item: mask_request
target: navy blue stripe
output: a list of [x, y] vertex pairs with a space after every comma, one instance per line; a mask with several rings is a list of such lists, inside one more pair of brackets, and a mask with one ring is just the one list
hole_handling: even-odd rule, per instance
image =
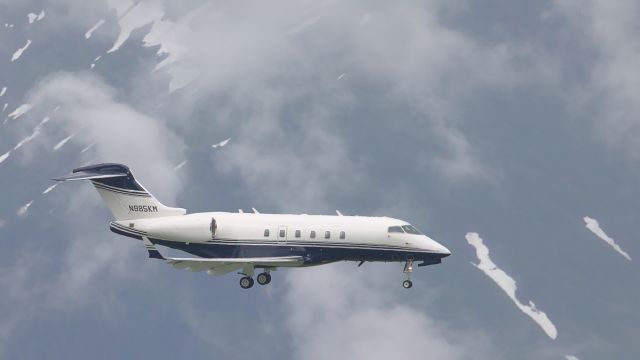
[[92, 182], [96, 188], [99, 188], [104, 190], [118, 193], [127, 195], [143, 197], [150, 197], [152, 196], [148, 193], [144, 192], [143, 193], [131, 191], [124, 189], [115, 188], [111, 187], [104, 186], [94, 180], [92, 180]]
[[155, 239], [150, 239], [153, 243], [184, 251], [199, 257], [208, 258], [278, 257], [289, 256], [302, 256], [305, 260], [305, 265], [315, 265], [339, 261], [405, 261], [409, 256], [418, 261], [424, 261], [426, 265], [439, 263], [444, 256], [440, 254], [401, 250], [366, 249], [290, 246], [283, 245], [277, 246], [243, 245], [210, 244], [184, 243]]
[[136, 234], [142, 235], [146, 235], [146, 232], [139, 230], [134, 229], [127, 227], [121, 225], [116, 223], [112, 223], [111, 226], [117, 228], [122, 231], [131, 233]]

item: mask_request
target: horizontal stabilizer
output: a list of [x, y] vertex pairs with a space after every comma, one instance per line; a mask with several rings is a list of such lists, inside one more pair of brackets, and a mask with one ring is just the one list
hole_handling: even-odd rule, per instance
[[78, 173], [74, 173], [64, 176], [57, 178], [51, 180], [58, 181], [81, 180], [101, 179], [127, 176], [127, 173], [117, 174], [104, 174], [92, 172], [80, 172]]

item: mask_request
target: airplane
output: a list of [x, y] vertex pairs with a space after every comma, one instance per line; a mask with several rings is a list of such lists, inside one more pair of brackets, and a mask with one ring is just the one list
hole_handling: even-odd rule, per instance
[[[209, 212], [187, 214], [185, 209], [165, 206], [146, 190], [134, 177], [128, 166], [114, 163], [104, 163], [75, 168], [71, 174], [53, 180], [57, 181], [90, 180], [110, 210], [115, 220], [110, 222], [110, 230], [117, 234], [141, 240], [147, 249], [149, 258], [162, 260], [176, 268], [197, 272], [204, 271], [210, 275], [221, 275], [236, 271], [242, 276], [239, 282], [243, 289], [251, 288], [254, 284], [255, 269], [261, 269], [255, 280], [262, 286], [271, 283], [271, 271], [281, 268], [316, 266], [341, 261], [357, 261], [359, 267], [365, 262], [404, 262], [405, 279], [402, 284], [406, 290], [414, 285], [410, 279], [414, 262], [419, 260], [418, 266], [437, 264], [452, 253], [447, 248], [422, 233], [406, 221], [387, 217], [343, 216], [338, 210], [336, 215], [323, 215], [263, 214], [254, 209], [253, 213]], [[156, 245], [177, 249], [196, 256], [187, 258], [165, 257], [157, 250]]]

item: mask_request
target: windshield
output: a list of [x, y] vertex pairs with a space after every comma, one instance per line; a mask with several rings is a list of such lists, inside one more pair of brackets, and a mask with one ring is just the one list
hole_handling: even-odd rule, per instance
[[405, 225], [401, 228], [407, 233], [412, 234], [416, 234], [420, 235], [422, 233], [416, 229], [416, 228], [411, 225]]
[[401, 226], [392, 226], [388, 228], [388, 232], [391, 233], [401, 233], [405, 232], [403, 231]]

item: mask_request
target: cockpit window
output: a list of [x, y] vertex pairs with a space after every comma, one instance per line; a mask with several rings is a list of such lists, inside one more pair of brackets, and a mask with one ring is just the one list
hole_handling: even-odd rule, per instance
[[407, 233], [412, 234], [416, 234], [420, 235], [422, 233], [416, 229], [416, 228], [411, 225], [405, 225], [401, 228]]
[[401, 226], [392, 226], [388, 228], [388, 232], [391, 233], [401, 233], [405, 232], [403, 231]]

